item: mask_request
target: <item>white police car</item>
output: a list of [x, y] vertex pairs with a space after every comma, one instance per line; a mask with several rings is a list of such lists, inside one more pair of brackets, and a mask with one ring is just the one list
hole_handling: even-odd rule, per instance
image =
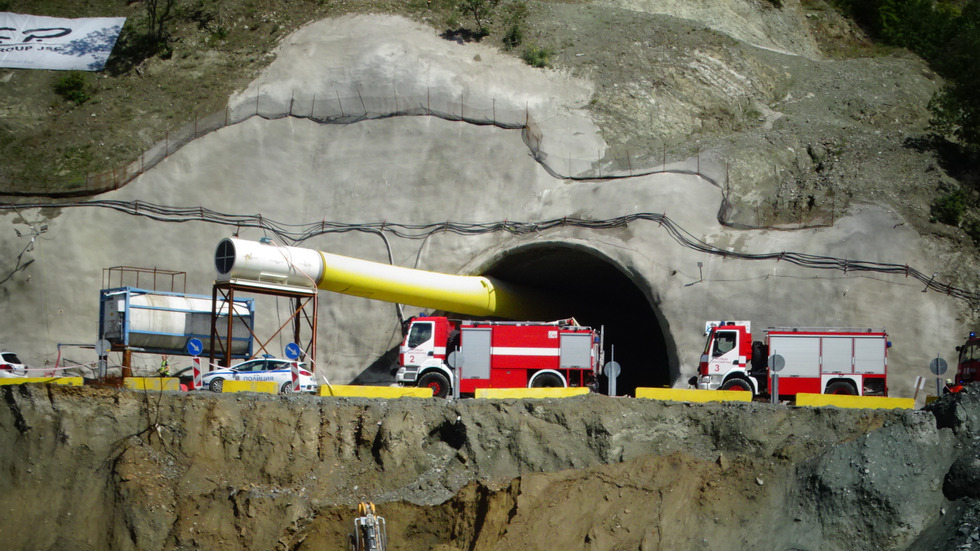
[[[254, 381], [273, 381], [277, 383], [280, 393], [284, 394], [292, 392], [291, 360], [274, 358], [262, 358], [247, 361], [228, 368], [219, 368], [202, 376], [202, 385], [214, 392], [221, 392], [225, 380]], [[315, 392], [318, 386], [312, 373], [308, 371], [305, 363], [299, 363], [299, 380], [301, 392]]]
[[15, 377], [27, 377], [26, 367], [14, 352], [2, 351], [4, 352], [0, 352], [0, 377], [12, 378]]

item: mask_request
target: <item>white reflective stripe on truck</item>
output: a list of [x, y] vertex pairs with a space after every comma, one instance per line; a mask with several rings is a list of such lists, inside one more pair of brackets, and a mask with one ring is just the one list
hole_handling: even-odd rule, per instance
[[[412, 355], [419, 355], [423, 356], [428, 354], [429, 349], [421, 346], [406, 350], [401, 354]], [[445, 355], [447, 351], [446, 347], [434, 347], [431, 349], [434, 355]]]
[[556, 347], [491, 347], [491, 355], [510, 356], [559, 356], [561, 350]]

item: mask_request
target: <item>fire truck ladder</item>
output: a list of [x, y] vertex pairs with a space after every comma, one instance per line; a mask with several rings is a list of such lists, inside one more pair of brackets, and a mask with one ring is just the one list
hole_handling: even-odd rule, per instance
[[350, 551], [385, 551], [387, 547], [386, 526], [384, 518], [376, 515], [375, 506], [370, 502], [361, 502], [358, 507], [359, 517], [354, 520], [355, 529], [354, 534], [349, 535]]

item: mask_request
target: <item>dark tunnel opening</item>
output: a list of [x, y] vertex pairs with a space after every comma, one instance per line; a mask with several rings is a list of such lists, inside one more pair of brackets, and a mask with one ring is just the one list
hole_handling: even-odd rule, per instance
[[[484, 271], [484, 275], [543, 291], [556, 301], [557, 311], [567, 312], [585, 326], [604, 327], [605, 357], [607, 362], [614, 358], [623, 367], [617, 383], [617, 395], [634, 395], [636, 387], [659, 387], [672, 385], [677, 366], [671, 366], [672, 344], [654, 306], [636, 283], [610, 260], [584, 247], [550, 243], [516, 249], [496, 260]], [[600, 380], [602, 393], [608, 390], [606, 378]]]

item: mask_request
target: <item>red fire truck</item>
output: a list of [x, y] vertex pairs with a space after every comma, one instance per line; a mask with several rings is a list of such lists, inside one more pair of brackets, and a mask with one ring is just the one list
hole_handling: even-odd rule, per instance
[[765, 330], [765, 341], [752, 341], [750, 322], [744, 321], [706, 322], [707, 341], [699, 365], [698, 375], [690, 381], [700, 389], [745, 390], [757, 394], [772, 394], [772, 373], [778, 374], [779, 396], [792, 397], [799, 393], [816, 393], [862, 395], [887, 395], [887, 350], [891, 345], [884, 330], [845, 328], [802, 328], [798, 327], [772, 328]]
[[971, 331], [965, 345], [957, 346], [956, 349], [959, 353], [958, 363], [955, 382], [961, 384], [971, 383], [980, 380], [980, 339], [978, 339], [975, 331]]
[[458, 394], [470, 394], [481, 388], [568, 387], [595, 387], [602, 360], [601, 331], [580, 325], [573, 319], [543, 322], [458, 321], [442, 317], [418, 317], [412, 319], [399, 350], [399, 368], [396, 374], [396, 382], [403, 386], [431, 387], [435, 396], [447, 397], [458, 380]]

